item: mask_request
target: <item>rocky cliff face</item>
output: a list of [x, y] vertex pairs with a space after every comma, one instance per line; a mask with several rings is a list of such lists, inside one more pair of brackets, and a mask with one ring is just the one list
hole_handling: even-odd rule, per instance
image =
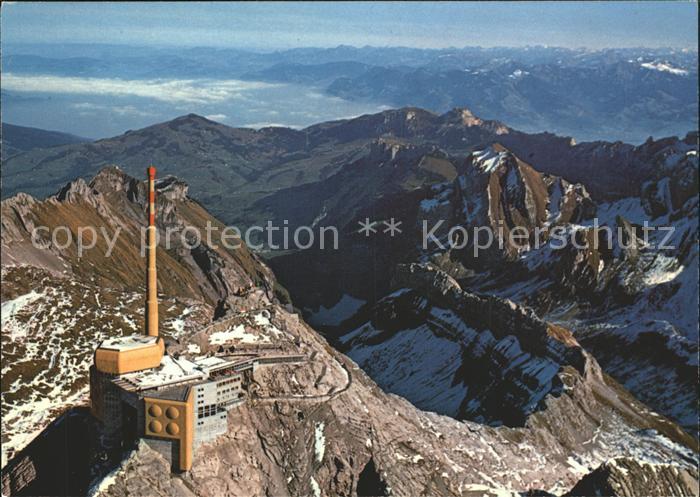
[[[528, 426], [534, 413], [549, 409], [552, 399], [572, 394], [579, 387], [607, 398], [620, 388], [610, 379], [604, 377], [595, 359], [582, 348], [569, 330], [541, 319], [531, 310], [501, 298], [465, 292], [453, 278], [432, 266], [413, 264], [400, 267], [394, 281], [396, 291], [378, 303], [368, 314], [367, 321], [340, 339], [347, 353], [386, 389], [404, 396], [420, 407], [462, 419], [468, 419], [499, 426]], [[676, 436], [684, 432], [675, 429]]]
[[[23, 193], [2, 202], [2, 247], [6, 267], [19, 267], [41, 260], [35, 266], [53, 270], [58, 275], [73, 275], [107, 279], [110, 283], [135, 288], [142, 283], [145, 260], [133, 257], [133, 247], [145, 248], [143, 222], [146, 205], [146, 185], [115, 167], [104, 168], [90, 183], [80, 179], [68, 184], [43, 202]], [[227, 250], [222, 242], [223, 225], [187, 196], [188, 188], [186, 184], [172, 177], [159, 180], [156, 186], [157, 208], [157, 224], [160, 242], [165, 249], [159, 252], [158, 266], [171, 277], [161, 281], [162, 291], [187, 297], [204, 295], [213, 303], [264, 280], [265, 270], [243, 244], [230, 239], [229, 246], [241, 245], [237, 250]], [[211, 245], [196, 244], [196, 234], [205, 239], [208, 222], [211, 227]], [[104, 264], [106, 256], [115, 262], [108, 267]], [[79, 252], [78, 241], [81, 236], [84, 250]]]
[[[423, 262], [433, 264], [457, 280], [464, 290], [503, 297], [529, 306], [548, 322], [570, 329], [578, 341], [593, 352], [604, 367], [636, 395], [696, 434], [697, 311], [687, 303], [697, 301], [697, 145], [690, 134], [685, 140], [669, 139], [648, 142], [633, 151], [645, 181], [638, 181], [637, 195], [606, 202], [593, 199], [584, 185], [538, 171], [539, 165], [528, 164], [511, 150], [497, 144], [473, 152], [456, 169], [455, 179], [391, 198], [378, 200], [359, 214], [356, 220], [400, 218], [406, 231], [399, 238], [348, 236], [338, 255], [314, 254], [315, 265], [305, 265], [303, 255], [294, 255], [272, 262], [285, 280], [306, 281], [298, 275], [333, 268], [345, 276], [329, 284], [320, 295], [292, 285], [292, 295], [303, 294], [299, 303], [306, 308], [311, 323], [332, 323], [325, 330], [330, 333], [348, 333], [368, 320], [363, 304], [372, 305], [393, 291], [388, 285], [398, 263]], [[484, 249], [484, 228], [493, 234], [493, 243]], [[426, 248], [418, 234], [425, 231], [433, 229]], [[404, 301], [393, 297], [378, 305], [391, 307]], [[457, 412], [457, 408], [448, 402], [441, 412]], [[345, 305], [357, 298], [354, 309]], [[431, 405], [438, 406], [442, 400], [436, 398]]]
[[[470, 253], [476, 258], [512, 258], [547, 239], [553, 227], [580, 222], [595, 216], [596, 206], [583, 185], [570, 183], [560, 177], [542, 174], [500, 144], [495, 144], [482, 150], [477, 150], [468, 156], [457, 179], [452, 183], [434, 186], [426, 199], [422, 201], [418, 220], [427, 220], [429, 226], [436, 226], [442, 221], [441, 228], [434, 231], [441, 239], [439, 244], [430, 244], [429, 250], [435, 250], [435, 246], [444, 251], [442, 246], [458, 247], [463, 259], [467, 260]], [[467, 230], [467, 240], [461, 240], [449, 232], [457, 227]], [[494, 242], [486, 248], [474, 249], [475, 245], [487, 246], [490, 235]], [[486, 228], [491, 234], [479, 233]]]
[[[275, 258], [270, 262], [281, 279], [286, 282], [299, 308], [333, 307], [345, 292], [365, 301], [373, 301], [385, 296], [394, 264], [432, 256], [449, 258], [461, 271], [484, 267], [485, 260], [498, 261], [513, 259], [532, 244], [545, 241], [552, 227], [581, 221], [594, 215], [596, 207], [583, 185], [570, 183], [559, 177], [541, 173], [501, 145], [496, 144], [471, 154], [464, 160], [431, 145], [417, 145], [404, 141], [384, 139], [372, 145], [367, 154], [315, 187], [308, 186], [282, 191], [271, 197], [273, 204], [261, 203], [274, 219], [289, 219], [290, 225], [329, 225], [338, 227], [340, 238], [338, 250], [319, 250], [317, 246], [309, 250]], [[358, 227], [367, 220], [375, 222], [379, 231], [370, 237], [358, 233]], [[392, 218], [401, 222], [401, 236], [386, 235], [385, 226]], [[494, 243], [474, 257], [474, 244], [483, 244], [489, 237], [481, 229], [489, 229]], [[328, 280], [326, 267], [333, 267], [343, 278]], [[420, 236], [429, 230], [431, 237]]]
[[623, 496], [652, 495], [660, 492], [665, 495], [686, 496], [693, 496], [698, 494], [698, 481], [697, 476], [694, 472], [676, 468], [663, 464], [653, 465], [641, 463], [627, 458], [621, 458], [612, 460], [602, 465], [579, 481], [566, 495], [575, 496], [606, 495], [625, 497]]
[[697, 249], [697, 144], [675, 140], [663, 140], [658, 143], [644, 145], [652, 154], [645, 160], [655, 168], [654, 176], [645, 183], [638, 196], [598, 205], [596, 223], [590, 219], [579, 221], [579, 226], [568, 228], [568, 236], [572, 236], [583, 245], [556, 249], [551, 245], [527, 252], [520, 261], [488, 282], [475, 280], [467, 283], [474, 288], [486, 289], [535, 307], [539, 313], [575, 331], [579, 341], [593, 352], [606, 369], [636, 394], [656, 408], [678, 420], [692, 433], [697, 434], [697, 396], [694, 392], [697, 364], [697, 309], [687, 303], [697, 301], [698, 256]]
[[[498, 425], [523, 426], [530, 414], [542, 408], [544, 399], [548, 395], [559, 396], [567, 386], [558, 373], [567, 368], [584, 375], [588, 359], [568, 330], [556, 328], [541, 320], [531, 311], [506, 300], [464, 292], [456, 281], [443, 272], [429, 266], [412, 264], [398, 269], [394, 283], [396, 291], [372, 309], [370, 321], [342, 338], [351, 357], [379, 381], [382, 386], [405, 396], [422, 408], [448, 414], [460, 419], [470, 419]], [[392, 360], [402, 362], [402, 354], [413, 356], [417, 353], [410, 349], [411, 343], [427, 342], [420, 357], [402, 364], [391, 364]], [[405, 383], [396, 380], [405, 378]]]

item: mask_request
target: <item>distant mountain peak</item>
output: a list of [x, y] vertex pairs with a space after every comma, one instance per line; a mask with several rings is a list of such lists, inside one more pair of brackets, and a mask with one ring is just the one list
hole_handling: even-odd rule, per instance
[[480, 124], [484, 121], [476, 115], [472, 110], [466, 107], [456, 107], [446, 113], [445, 116], [454, 116], [462, 119], [466, 125], [470, 121], [474, 122], [474, 124]]
[[480, 125], [484, 122], [472, 113], [471, 110], [465, 108], [460, 110], [463, 124], [468, 125], [466, 126]]
[[204, 126], [221, 125], [221, 124], [194, 113], [190, 113], [171, 120], [163, 123], [171, 127], [175, 126], [186, 125]]
[[456, 124], [467, 127], [474, 127], [485, 128], [491, 130], [498, 135], [507, 134], [510, 132], [510, 128], [501, 122], [493, 120], [485, 120], [475, 114], [471, 109], [464, 107], [456, 107], [441, 116], [443, 121], [453, 124]]
[[[437, 118], [439, 115], [428, 110], [417, 107], [402, 107], [397, 109], [389, 109], [382, 111], [379, 115], [384, 117], [385, 122], [392, 121], [396, 122], [427, 121], [431, 121]], [[361, 120], [366, 116], [361, 116], [355, 119]]]
[[173, 121], [185, 121], [189, 120], [194, 121], [200, 121], [213, 122], [203, 116], [199, 115], [195, 113], [188, 113], [188, 114], [181, 116], [177, 118], [173, 119]]
[[101, 178], [106, 178], [117, 177], [121, 178], [130, 176], [125, 172], [117, 165], [111, 164], [113, 165], [108, 165], [100, 169], [96, 175], [95, 174], [94, 180]]
[[99, 170], [89, 183], [90, 188], [98, 192], [103, 194], [116, 191], [127, 190], [131, 187], [131, 189], [135, 189], [135, 185], [138, 181], [116, 165], [108, 165]]

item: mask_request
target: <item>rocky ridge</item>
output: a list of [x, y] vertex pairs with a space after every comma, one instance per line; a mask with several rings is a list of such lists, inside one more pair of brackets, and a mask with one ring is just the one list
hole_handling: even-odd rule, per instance
[[685, 471], [666, 465], [657, 465], [641, 464], [636, 461], [624, 458], [611, 460], [584, 477], [566, 496], [613, 495], [623, 497], [627, 496], [648, 495], [654, 494], [660, 488], [665, 488], [669, 495], [682, 496], [693, 496], [698, 494], [698, 479]]

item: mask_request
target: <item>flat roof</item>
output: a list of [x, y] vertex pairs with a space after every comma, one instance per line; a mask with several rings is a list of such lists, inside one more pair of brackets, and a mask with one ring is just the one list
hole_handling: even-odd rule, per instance
[[200, 357], [194, 359], [194, 364], [203, 371], [208, 372], [212, 370], [217, 369], [228, 366], [232, 366], [241, 360], [228, 360], [220, 357], [212, 356], [210, 357]]
[[156, 343], [158, 337], [143, 335], [127, 335], [129, 336], [115, 337], [104, 340], [100, 343], [99, 348], [105, 349], [122, 351], [133, 350], [150, 346]]
[[127, 382], [132, 385], [138, 390], [143, 390], [196, 380], [202, 380], [207, 378], [208, 374], [194, 363], [184, 358], [180, 358], [176, 359], [168, 355], [164, 355], [162, 360], [160, 366], [157, 368], [122, 375], [119, 379]]
[[147, 396], [150, 397], [178, 401], [186, 401], [189, 391], [190, 385], [177, 385], [170, 388], [165, 389], [151, 392], [149, 392]]

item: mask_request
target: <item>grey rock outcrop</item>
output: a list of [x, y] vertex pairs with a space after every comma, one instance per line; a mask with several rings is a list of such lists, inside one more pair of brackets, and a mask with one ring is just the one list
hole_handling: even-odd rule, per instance
[[570, 496], [600, 496], [635, 497], [645, 495], [690, 496], [697, 496], [699, 491], [697, 473], [691, 469], [679, 468], [665, 464], [653, 464], [641, 463], [635, 460], [627, 458], [619, 458], [606, 462], [584, 477], [565, 495]]

